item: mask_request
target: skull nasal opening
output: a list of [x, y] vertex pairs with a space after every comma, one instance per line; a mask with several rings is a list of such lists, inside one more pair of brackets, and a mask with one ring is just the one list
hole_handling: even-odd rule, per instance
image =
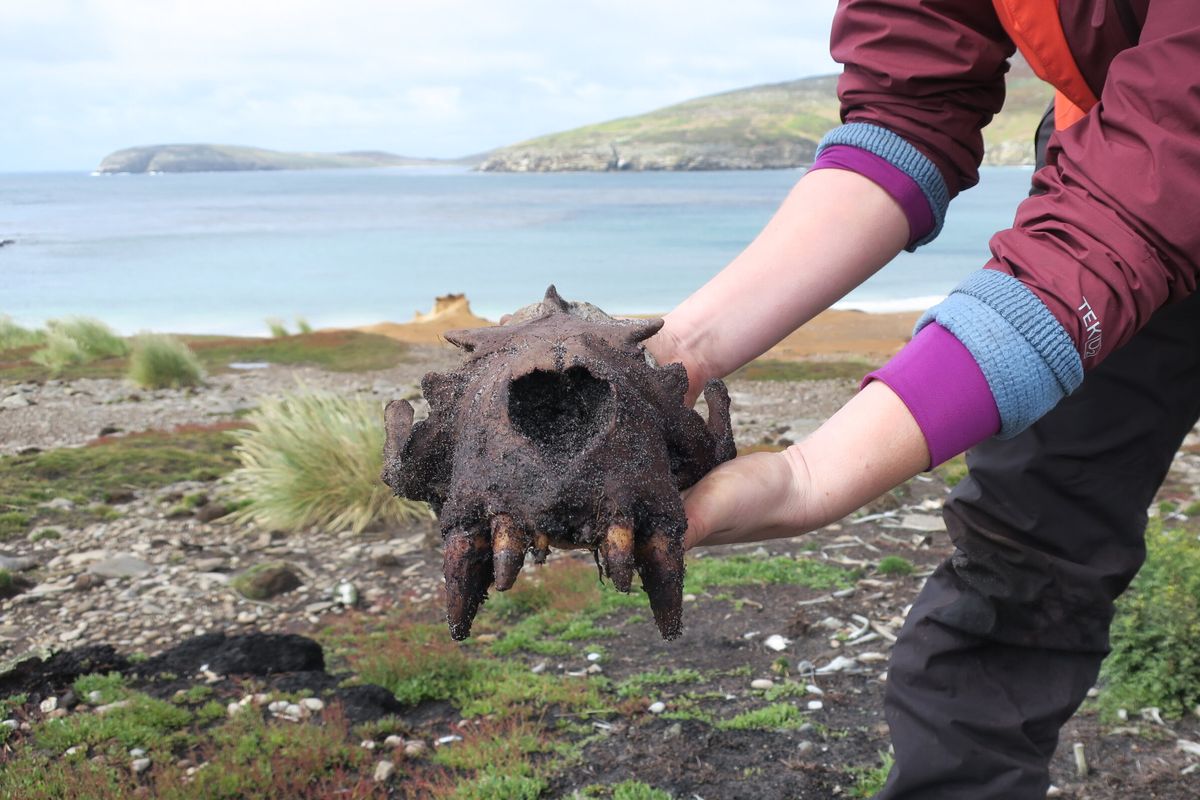
[[510, 421], [516, 430], [536, 444], [547, 456], [567, 456], [577, 452], [593, 437], [605, 427], [612, 414], [612, 394], [609, 382], [595, 377], [583, 366], [574, 366], [564, 372], [536, 370], [512, 381], [509, 388], [508, 412]]

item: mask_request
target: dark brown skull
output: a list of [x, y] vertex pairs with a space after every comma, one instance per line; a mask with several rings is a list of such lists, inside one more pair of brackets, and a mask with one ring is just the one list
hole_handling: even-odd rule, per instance
[[400, 496], [427, 501], [439, 515], [445, 546], [444, 566], [448, 621], [453, 639], [464, 639], [491, 583], [502, 592], [512, 586], [529, 550], [540, 564], [551, 547], [590, 549], [615, 588], [628, 593], [634, 569], [639, 573], [662, 635], [670, 640], [681, 633], [684, 533], [688, 525], [679, 493], [735, 453], [726, 388], [719, 380], [709, 383], [704, 393], [708, 408], [708, 422], [682, 403], [688, 382], [683, 364], [656, 366], [639, 343], [661, 329], [662, 320], [614, 320], [588, 304], [567, 303], [550, 287], [543, 302], [501, 326], [450, 332], [445, 338], [465, 351], [464, 363], [456, 372], [427, 374], [421, 382], [430, 417], [413, 425], [413, 406], [400, 399], [387, 404], [383, 480]]

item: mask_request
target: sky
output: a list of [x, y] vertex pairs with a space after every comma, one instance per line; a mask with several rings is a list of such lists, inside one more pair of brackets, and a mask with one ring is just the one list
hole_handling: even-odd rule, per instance
[[124, 147], [159, 143], [210, 142], [302, 151], [384, 150], [411, 156], [454, 157], [476, 153], [539, 135], [640, 112], [718, 91], [839, 71], [827, 52], [834, 0], [385, 0], [0, 0], [0, 171], [92, 170], [107, 153]]

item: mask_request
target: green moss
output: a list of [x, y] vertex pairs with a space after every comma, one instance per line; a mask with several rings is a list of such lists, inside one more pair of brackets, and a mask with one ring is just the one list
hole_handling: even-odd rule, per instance
[[729, 375], [729, 380], [772, 381], [804, 381], [838, 379], [860, 380], [876, 367], [863, 362], [827, 361], [787, 361], [768, 359], [757, 359]]
[[695, 669], [678, 669], [669, 671], [662, 669], [633, 675], [621, 682], [617, 687], [617, 695], [624, 698], [647, 696], [652, 687], [671, 685], [683, 685], [700, 683], [703, 679], [702, 675]]
[[[0, 507], [15, 509], [0, 514], [0, 538], [25, 533], [40, 520], [75, 525], [112, 518], [118, 512], [105, 505], [87, 506], [90, 501], [98, 501], [128, 491], [130, 487], [150, 489], [185, 480], [213, 480], [230, 472], [237, 463], [233, 452], [234, 440], [224, 431], [195, 431], [174, 433], [145, 433], [107, 440], [89, 447], [58, 449], [30, 455], [0, 456]], [[58, 497], [73, 500], [78, 506], [69, 512], [39, 508], [40, 504]]]
[[882, 790], [895, 760], [890, 753], [882, 752], [880, 756], [880, 764], [873, 767], [863, 767], [851, 769], [850, 773], [854, 780], [853, 797], [862, 798], [868, 798], [872, 797]]
[[171, 704], [136, 692], [128, 698], [128, 705], [110, 710], [104, 714], [78, 714], [37, 724], [34, 729], [34, 736], [38, 746], [60, 753], [70, 747], [84, 744], [92, 746], [110, 745], [115, 742], [126, 751], [134, 746], [148, 749], [169, 747], [180, 739], [178, 732], [193, 720], [190, 713]]
[[672, 800], [670, 794], [639, 781], [627, 780], [611, 786], [611, 800]]
[[718, 722], [717, 727], [726, 730], [785, 730], [799, 728], [808, 721], [804, 714], [795, 706], [789, 703], [775, 703], [768, 706], [744, 712], [729, 719]]
[[887, 556], [880, 561], [876, 569], [879, 574], [890, 577], [901, 577], [910, 575], [915, 571], [915, 567], [911, 561], [899, 556]]
[[99, 705], [112, 703], [124, 698], [129, 694], [126, 679], [120, 673], [113, 672], [105, 674], [96, 673], [82, 676], [74, 681], [72, 687], [77, 696], [90, 702], [89, 695], [94, 691], [100, 692], [99, 699], [94, 703]]
[[452, 800], [538, 800], [548, 785], [544, 779], [537, 777], [501, 774], [494, 772], [489, 772], [472, 779], [460, 783], [452, 794], [447, 796]]
[[57, 528], [44, 528], [43, 529], [35, 531], [29, 535], [29, 541], [36, 542], [46, 540], [56, 540], [61, 539], [62, 534]]
[[817, 589], [846, 588], [853, 585], [854, 574], [842, 568], [807, 558], [792, 558], [787, 556], [761, 557], [740, 555], [727, 557], [699, 559], [687, 562], [684, 591], [696, 593], [718, 586], [781, 584], [797, 585]]

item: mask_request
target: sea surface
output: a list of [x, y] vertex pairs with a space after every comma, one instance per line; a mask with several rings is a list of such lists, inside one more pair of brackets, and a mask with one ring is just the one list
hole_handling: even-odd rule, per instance
[[[538, 299], [551, 282], [569, 299], [585, 299], [616, 313], [666, 312], [719, 270], [755, 236], [802, 173], [798, 171], [651, 173], [497, 174], [453, 169], [398, 169], [96, 176], [72, 173], [0, 174], [0, 238], [16, 242], [0, 249], [0, 311], [29, 326], [67, 315], [94, 315], [126, 334], [141, 331], [265, 334], [268, 316], [293, 321], [298, 315], [317, 327], [407, 320], [441, 294], [465, 291], [475, 311], [491, 318]], [[980, 185], [955, 200], [940, 239], [914, 254], [904, 254], [838, 305], [872, 311], [919, 309], [932, 304], [986, 259], [989, 235], [1011, 224], [1015, 207], [1026, 192], [1032, 171], [1022, 168], [985, 168]]]

